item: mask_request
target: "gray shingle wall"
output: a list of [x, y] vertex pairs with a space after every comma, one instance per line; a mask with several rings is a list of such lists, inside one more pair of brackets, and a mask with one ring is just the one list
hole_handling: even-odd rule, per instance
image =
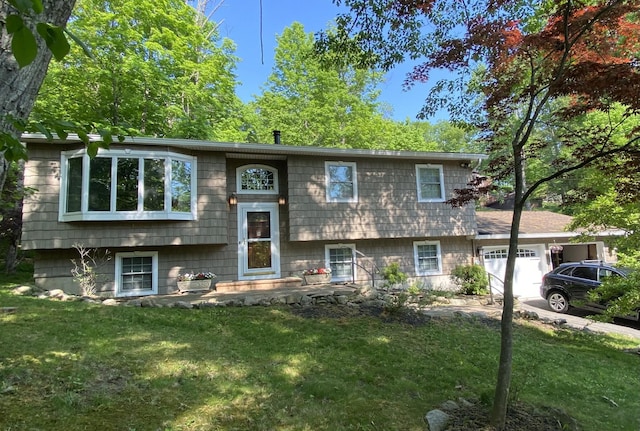
[[196, 153], [198, 168], [198, 221], [164, 221], [58, 222], [58, 216], [60, 180], [60, 155], [61, 145], [30, 144], [28, 149], [30, 157], [25, 170], [25, 185], [36, 190], [33, 194], [25, 199], [23, 214], [24, 220], [22, 244], [25, 249], [38, 249], [71, 248], [74, 243], [81, 243], [88, 247], [152, 246], [202, 244], [224, 244], [228, 241], [227, 232], [228, 209], [226, 199], [225, 159], [223, 154], [207, 153]]
[[[461, 208], [452, 208], [445, 203], [418, 203], [415, 167], [416, 162], [408, 161], [363, 159], [353, 160], [357, 163], [358, 203], [327, 203], [325, 195], [325, 173], [324, 160], [307, 158], [290, 157], [288, 170], [289, 188], [290, 239], [294, 241], [308, 241], [324, 239], [337, 240], [414, 237], [463, 236], [475, 234], [475, 212], [472, 204]], [[452, 197], [455, 188], [464, 188], [469, 178], [469, 170], [461, 168], [455, 163], [443, 164], [446, 199]]]

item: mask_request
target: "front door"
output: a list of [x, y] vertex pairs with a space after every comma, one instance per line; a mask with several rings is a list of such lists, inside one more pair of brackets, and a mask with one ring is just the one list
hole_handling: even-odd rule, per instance
[[245, 280], [267, 278], [280, 278], [278, 205], [274, 203], [240, 203], [238, 207], [238, 276], [240, 280]]

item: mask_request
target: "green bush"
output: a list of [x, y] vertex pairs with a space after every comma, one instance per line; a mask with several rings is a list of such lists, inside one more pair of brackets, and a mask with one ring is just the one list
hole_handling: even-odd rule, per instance
[[469, 295], [487, 294], [489, 282], [487, 274], [483, 266], [475, 264], [473, 265], [459, 265], [455, 267], [451, 274], [451, 278], [454, 283], [460, 287], [460, 292]]
[[400, 270], [400, 265], [394, 262], [386, 266], [382, 271], [382, 275], [385, 282], [385, 286], [387, 287], [406, 282], [408, 278], [407, 274], [401, 271]]

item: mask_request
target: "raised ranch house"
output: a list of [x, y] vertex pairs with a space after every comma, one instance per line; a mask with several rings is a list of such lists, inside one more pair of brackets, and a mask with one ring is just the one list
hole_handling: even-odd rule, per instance
[[373, 270], [395, 262], [415, 281], [426, 287], [448, 287], [449, 273], [455, 265], [472, 263], [475, 255], [476, 213], [472, 205], [454, 209], [444, 202], [459, 188], [464, 188], [483, 154], [380, 151], [289, 146], [277, 144], [220, 143], [177, 139], [132, 138], [113, 144], [91, 160], [79, 139], [48, 141], [41, 135], [23, 135], [29, 157], [25, 172], [25, 186], [36, 190], [24, 202], [22, 248], [35, 252], [34, 278], [40, 287], [76, 292], [78, 288], [71, 274], [72, 260], [79, 257], [74, 245], [110, 252], [112, 258], [98, 267], [98, 293], [118, 297], [176, 293], [178, 276], [186, 272], [215, 272], [218, 283], [269, 283], [274, 286], [300, 282], [297, 277], [307, 268], [331, 267], [331, 282], [371, 282]]

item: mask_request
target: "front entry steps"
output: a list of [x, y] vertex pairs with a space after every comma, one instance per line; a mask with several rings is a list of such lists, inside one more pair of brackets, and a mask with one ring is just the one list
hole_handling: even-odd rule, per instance
[[263, 291], [281, 289], [293, 289], [301, 287], [302, 283], [302, 279], [298, 277], [288, 277], [284, 278], [272, 279], [248, 280], [226, 281], [218, 281], [215, 286], [215, 292], [234, 292], [257, 291]]

